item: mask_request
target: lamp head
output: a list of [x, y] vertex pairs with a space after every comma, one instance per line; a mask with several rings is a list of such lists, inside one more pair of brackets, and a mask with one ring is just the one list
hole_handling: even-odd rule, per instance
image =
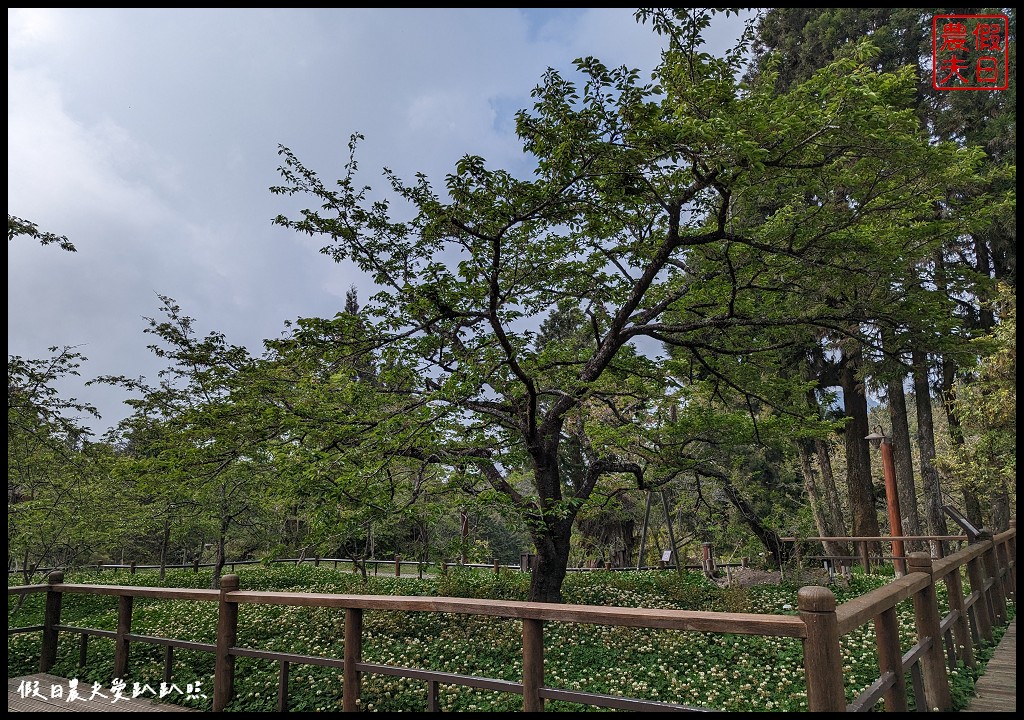
[[878, 425], [872, 433], [865, 437], [874, 449], [879, 449], [883, 441], [888, 441], [888, 437], [881, 431], [881, 427]]

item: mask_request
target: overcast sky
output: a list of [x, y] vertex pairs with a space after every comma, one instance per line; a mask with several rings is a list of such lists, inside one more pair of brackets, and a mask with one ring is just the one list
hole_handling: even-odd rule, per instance
[[[285, 199], [268, 191], [279, 182], [277, 146], [285, 145], [329, 183], [342, 175], [348, 138], [354, 131], [366, 135], [358, 155], [363, 178], [376, 184], [385, 165], [408, 179], [421, 170], [439, 185], [461, 155], [474, 154], [518, 174], [530, 168], [514, 132], [514, 112], [531, 106], [530, 93], [548, 67], [569, 71], [574, 58], [591, 54], [609, 66], [625, 65], [649, 73], [660, 59], [661, 38], [633, 19], [633, 9], [96, 9], [8, 8], [8, 213], [35, 223], [44, 231], [66, 236], [79, 250], [73, 254], [22, 236], [8, 243], [8, 355], [44, 359], [50, 346], [76, 346], [87, 358], [80, 380], [59, 385], [62, 394], [96, 404], [103, 420], [88, 423], [99, 433], [129, 414], [123, 394], [110, 388], [86, 388], [83, 381], [102, 374], [120, 374], [154, 380], [162, 365], [147, 348], [146, 318], [159, 316], [159, 294], [174, 298], [203, 335], [216, 330], [259, 355], [264, 339], [281, 336], [286, 319], [332, 316], [343, 307], [346, 290], [354, 284], [365, 302], [373, 287], [351, 269], [318, 253], [321, 242], [272, 225], [272, 218], [313, 204], [305, 198]], [[706, 49], [717, 53], [732, 45], [741, 30], [735, 18], [717, 25]]]

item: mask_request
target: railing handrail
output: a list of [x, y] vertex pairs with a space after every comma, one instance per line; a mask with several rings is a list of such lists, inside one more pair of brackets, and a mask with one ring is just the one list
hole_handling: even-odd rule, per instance
[[286, 591], [222, 591], [212, 589], [170, 588], [93, 584], [54, 584], [19, 587], [26, 591], [215, 602], [223, 599], [236, 604], [283, 605], [298, 607], [373, 610], [397, 612], [430, 612], [478, 615], [508, 619], [529, 619], [547, 621], [739, 634], [753, 634], [800, 638], [805, 637], [804, 622], [794, 615], [701, 611], [498, 600], [475, 598], [321, 593]]
[[969, 540], [966, 535], [960, 535], [900, 535], [896, 536], [890, 535], [866, 536], [809, 536], [805, 537], [797, 536], [779, 537], [781, 541], [787, 542], [804, 541], [825, 541], [848, 542], [852, 541], [863, 542], [872, 542], [876, 541], [883, 542], [897, 540], [920, 541], [926, 540], [959, 541]]

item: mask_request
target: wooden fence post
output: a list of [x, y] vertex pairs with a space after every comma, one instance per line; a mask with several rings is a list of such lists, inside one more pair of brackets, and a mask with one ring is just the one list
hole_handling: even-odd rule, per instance
[[895, 683], [884, 693], [884, 707], [887, 712], [904, 712], [908, 711], [905, 676], [903, 669], [898, 616], [894, 606], [884, 611], [874, 619], [876, 642], [881, 676], [890, 671], [895, 675]]
[[809, 586], [798, 589], [798, 606], [800, 615], [806, 627], [807, 635], [803, 642], [805, 678], [807, 687], [808, 712], [846, 712], [846, 703], [835, 595], [827, 588], [819, 586]]
[[1009, 525], [1013, 533], [1003, 546], [1003, 556], [1007, 572], [1006, 586], [1007, 590], [1006, 595], [1016, 603], [1017, 598], [1016, 593], [1016, 571], [1015, 567], [1016, 549], [1016, 517], [1012, 516]]
[[233, 697], [234, 657], [230, 652], [236, 641], [237, 633], [238, 604], [229, 600], [227, 595], [239, 589], [239, 577], [233, 573], [221, 577], [216, 646], [213, 711], [222, 712]]
[[281, 713], [288, 712], [288, 694], [289, 672], [289, 662], [282, 659], [279, 664], [278, 692], [277, 711]]
[[59, 590], [55, 590], [51, 587], [63, 583], [64, 575], [63, 571], [51, 571], [47, 577], [47, 584], [51, 586], [46, 595], [44, 615], [44, 625], [42, 633], [41, 649], [39, 671], [43, 673], [48, 672], [56, 662], [58, 639], [59, 632], [57, 627], [60, 623], [62, 600], [62, 594]]
[[395, 577], [401, 577], [401, 556], [396, 554], [394, 560], [395, 566], [394, 564], [395, 570]]
[[131, 633], [133, 605], [134, 598], [129, 595], [118, 595], [118, 611], [116, 628], [114, 666], [113, 674], [114, 678], [125, 678], [127, 674], [130, 643], [127, 636]]
[[544, 660], [543, 621], [535, 619], [523, 619], [523, 712], [540, 712], [544, 710], [544, 701], [539, 692], [544, 682]]
[[344, 712], [354, 712], [358, 710], [361, 677], [356, 665], [361, 662], [361, 652], [363, 617], [362, 609], [356, 608], [347, 608], [345, 612], [344, 642], [343, 653], [343, 692], [342, 699]]
[[713, 575], [716, 571], [716, 567], [713, 554], [712, 543], [708, 542], [702, 542], [702, 568], [704, 573], [709, 576]]
[[956, 655], [965, 666], [971, 668], [976, 666], [972, 640], [963, 595], [963, 586], [959, 567], [944, 577], [950, 609], [956, 612], [958, 616], [954, 621], [952, 626], [954, 642], [956, 646]]
[[1008, 616], [1002, 576], [995, 542], [991, 532], [983, 531], [983, 535], [978, 537], [989, 544], [983, 555], [985, 572], [986, 577], [991, 580], [990, 592], [994, 617], [993, 622], [1001, 625], [1006, 623]]
[[971, 607], [976, 625], [979, 638], [988, 641], [993, 640], [992, 625], [992, 608], [989, 595], [985, 590], [983, 562], [979, 556], [969, 560], [967, 567], [971, 590], [974, 601]]
[[80, 635], [79, 658], [78, 668], [81, 669], [85, 667], [87, 663], [89, 638], [89, 634], [83, 633]]
[[923, 674], [926, 698], [915, 698], [920, 711], [923, 700], [927, 703], [923, 709], [927, 711], [950, 711], [952, 703], [946, 670], [937, 601], [935, 579], [932, 572], [932, 560], [929, 553], [911, 553], [908, 558], [908, 573], [926, 573], [929, 578], [929, 584], [913, 595], [913, 601], [918, 642], [924, 644], [930, 640], [930, 644], [922, 656]]
[[173, 673], [174, 651], [173, 646], [167, 644], [164, 651], [164, 663], [163, 682], [170, 687]]

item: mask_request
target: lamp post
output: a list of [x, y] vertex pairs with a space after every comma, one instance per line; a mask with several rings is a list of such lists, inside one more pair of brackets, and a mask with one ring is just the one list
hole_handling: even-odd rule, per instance
[[[903, 534], [899, 500], [896, 484], [891, 438], [885, 435], [879, 425], [871, 434], [865, 437], [874, 448], [881, 450], [881, 455], [889, 521], [891, 534], [895, 538], [901, 538]], [[894, 566], [897, 576], [902, 576], [906, 574], [906, 563], [903, 539], [893, 539], [892, 546], [894, 558]]]

